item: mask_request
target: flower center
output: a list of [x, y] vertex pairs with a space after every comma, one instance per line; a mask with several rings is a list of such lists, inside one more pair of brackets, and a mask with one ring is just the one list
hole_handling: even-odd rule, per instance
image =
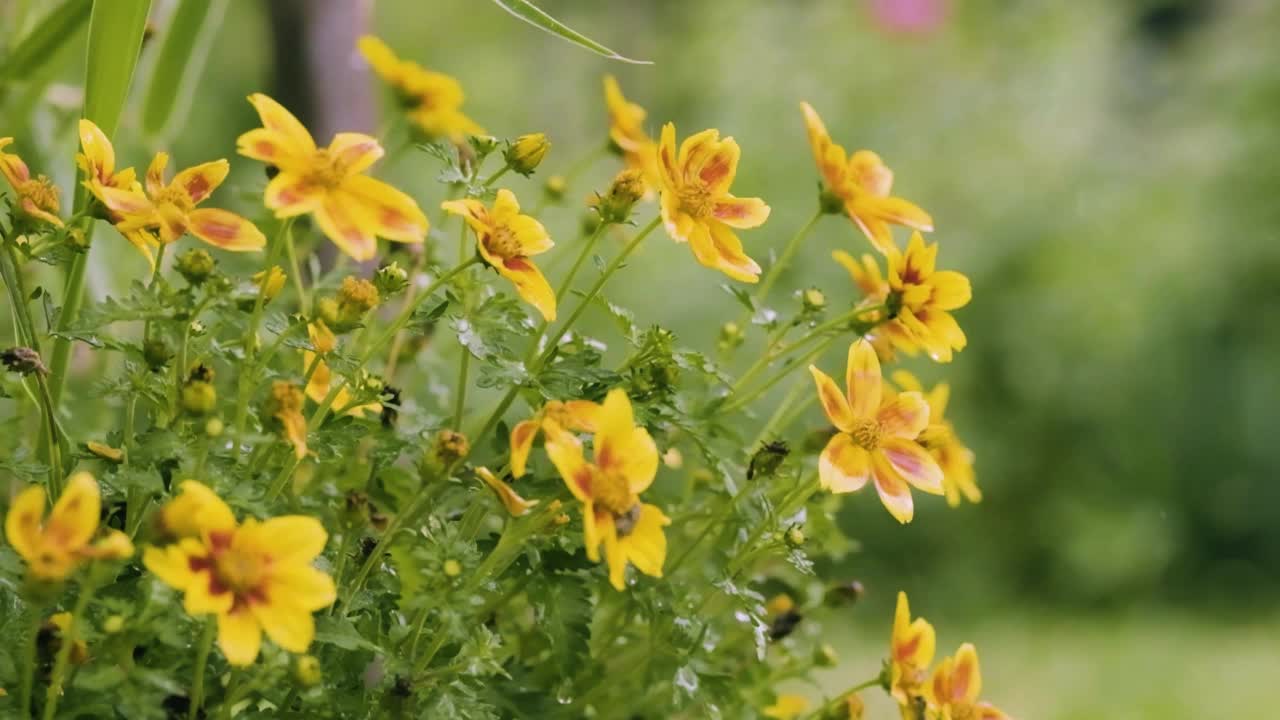
[[680, 188], [678, 193], [681, 209], [694, 218], [702, 218], [710, 215], [714, 206], [710, 189], [700, 183], [691, 183]]
[[877, 420], [864, 420], [857, 423], [849, 433], [855, 444], [867, 450], [874, 450], [879, 447], [883, 434], [883, 428]]
[[517, 257], [522, 255], [520, 242], [510, 228], [505, 226], [501, 226], [496, 228], [491, 232], [486, 240], [486, 246], [491, 253], [505, 259]]
[[228, 587], [237, 595], [243, 595], [259, 587], [265, 577], [265, 564], [262, 557], [233, 549], [228, 549], [215, 556], [214, 571], [219, 581]]
[[305, 184], [317, 186], [327, 189], [335, 189], [347, 175], [347, 173], [338, 158], [329, 153], [328, 149], [318, 149], [311, 160], [309, 169], [305, 175]]
[[169, 186], [161, 189], [154, 199], [157, 205], [170, 205], [176, 208], [184, 215], [191, 212], [194, 208], [194, 204], [191, 199], [184, 190], [178, 187]]
[[19, 195], [30, 199], [38, 208], [55, 214], [59, 211], [60, 203], [57, 188], [48, 177], [41, 175], [25, 181], [16, 189]]
[[602, 470], [598, 472], [592, 488], [593, 498], [597, 504], [611, 512], [617, 518], [627, 515], [637, 503], [635, 497], [625, 479], [618, 474]]

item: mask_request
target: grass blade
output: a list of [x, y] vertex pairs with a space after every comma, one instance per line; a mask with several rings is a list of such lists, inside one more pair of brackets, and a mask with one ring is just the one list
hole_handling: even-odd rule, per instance
[[114, 134], [130, 87], [140, 50], [151, 0], [95, 0], [91, 14], [86, 62], [85, 93], [83, 116], [97, 123], [109, 137]]
[[38, 25], [15, 46], [0, 70], [0, 77], [6, 80], [29, 77], [36, 73], [49, 58], [57, 53], [65, 43], [74, 38], [82, 25], [88, 20], [92, 6], [92, 0], [68, 0], [43, 18]]
[[157, 136], [172, 123], [181, 123], [190, 106], [193, 93], [208, 56], [212, 38], [220, 24], [227, 5], [226, 0], [182, 0], [175, 10], [164, 34], [163, 44], [154, 64], [142, 114], [142, 129], [150, 136]]
[[526, 0], [493, 0], [496, 4], [512, 15], [540, 29], [608, 58], [634, 64], [652, 64], [651, 61], [639, 60], [628, 58], [568, 27]]

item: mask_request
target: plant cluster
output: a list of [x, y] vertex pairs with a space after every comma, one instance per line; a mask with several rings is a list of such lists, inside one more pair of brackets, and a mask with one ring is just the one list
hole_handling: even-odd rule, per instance
[[[323, 145], [283, 106], [263, 93], [248, 97], [261, 122], [238, 137], [238, 154], [263, 166], [262, 212], [228, 212], [225, 158], [168, 173], [169, 155], [157, 153], [141, 179], [90, 117], [78, 123], [80, 186], [67, 214], [58, 188], [9, 151], [0, 154], [7, 186], [0, 263], [15, 335], [0, 392], [13, 431], [0, 464], [10, 488], [0, 566], [3, 713], [52, 717], [861, 717], [861, 690], [882, 687], [911, 719], [1003, 718], [981, 701], [977, 653], [968, 643], [933, 668], [934, 630], [900, 598], [884, 667], [819, 706], [778, 687], [838, 661], [809, 612], [856, 602], [860, 585], [815, 573], [815, 561], [842, 557], [854, 546], [832, 520], [845, 496], [869, 485], [894, 519], [911, 522], [917, 493], [978, 502], [971, 455], [945, 416], [950, 390], [881, 369], [904, 353], [948, 363], [967, 341], [952, 313], [971, 300], [968, 279], [938, 266], [930, 215], [892, 192], [893, 174], [875, 153], [837, 146], [810, 105], [801, 108], [821, 180], [813, 215], [763, 269], [738, 235], [768, 221], [765, 201], [733, 194], [740, 146], [713, 128], [680, 138], [671, 122], [651, 136], [645, 112], [606, 77], [607, 148], [623, 165], [615, 179], [592, 197], [582, 236], [556, 243], [538, 216], [565, 202], [600, 151], [546, 181], [544, 195], [527, 209], [501, 179], [548, 165], [550, 142], [541, 132], [497, 141], [464, 114], [457, 80], [407, 61], [371, 36], [358, 49], [393, 93], [410, 142], [388, 156], [381, 138], [343, 131]], [[742, 308], [705, 353], [606, 299], [606, 287], [643, 245], [665, 235], [727, 279]], [[871, 245], [867, 254], [832, 253], [851, 275], [849, 287], [770, 295], [813, 227], [827, 215], [845, 218]], [[82, 304], [84, 262], [119, 256], [121, 238], [139, 252], [151, 274], [120, 297]], [[375, 175], [396, 153], [436, 159], [448, 198], [435, 213]], [[90, 396], [65, 394], [73, 344], [100, 376]], [[121, 414], [116, 426], [77, 431], [65, 421], [95, 405]], [[69, 269], [63, 295], [30, 284], [39, 264]], [[811, 363], [830, 347], [849, 348], [843, 382]], [[256, 253], [262, 269], [248, 276], [222, 269], [223, 252]], [[796, 430], [816, 399], [830, 426], [813, 434]], [[585, 334], [588, 312], [611, 320], [607, 337]], [[320, 262], [323, 240], [338, 248], [336, 263]], [[912, 230], [904, 247], [894, 227]]]

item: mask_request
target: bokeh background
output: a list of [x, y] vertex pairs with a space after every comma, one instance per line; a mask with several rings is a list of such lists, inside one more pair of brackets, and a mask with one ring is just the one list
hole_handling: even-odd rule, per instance
[[[652, 132], [672, 119], [684, 134], [711, 126], [738, 138], [744, 153], [735, 192], [765, 197], [775, 211], [766, 227], [743, 234], [749, 252], [762, 260], [777, 251], [814, 208], [816, 179], [797, 104], [806, 99], [821, 112], [838, 143], [877, 150], [897, 174], [896, 190], [933, 213], [943, 263], [972, 277], [975, 301], [958, 315], [971, 343], [949, 366], [914, 363], [921, 375], [953, 384], [952, 418], [977, 455], [984, 502], [956, 510], [926, 499], [910, 527], [897, 526], [869, 493], [850, 497], [841, 521], [862, 547], [831, 573], [858, 578], [868, 589], [864, 602], [825, 621], [838, 630], [843, 663], [822, 680], [833, 691], [874, 674], [884, 650], [896, 589], [939, 628], [940, 653], [972, 639], [981, 650], [987, 695], [1022, 719], [1267, 717], [1280, 664], [1280, 481], [1275, 443], [1280, 426], [1280, 66], [1276, 43], [1280, 5], [1270, 0], [752, 0], [542, 1], [546, 11], [650, 67], [611, 62], [542, 34], [480, 0], [230, 1], [185, 119], [161, 138], [137, 138], [133, 157], [164, 144], [185, 164], [234, 154], [235, 135], [257, 123], [243, 96], [260, 89], [288, 99], [324, 135], [336, 128], [378, 130], [389, 100], [364, 70], [348, 42], [364, 24], [409, 58], [458, 77], [468, 92], [466, 110], [497, 137], [546, 130], [555, 146], [543, 170], [562, 171], [605, 139], [601, 76], [613, 72], [630, 98], [648, 108]], [[718, 276], [694, 264], [681, 246], [652, 241], [609, 291], [610, 297], [675, 330], [684, 343], [713, 352], [716, 330], [739, 312]], [[867, 247], [848, 222], [824, 218], [780, 287], [820, 287], [837, 303], [853, 292], [829, 251]], [[53, 84], [45, 107], [32, 114], [7, 97], [0, 125], [65, 135], [77, 111], [74, 88]], [[145, 271], [124, 244], [98, 245], [91, 286], [97, 296], [117, 290]], [[565, 246], [577, 236], [583, 197], [617, 168], [600, 163], [544, 221]], [[437, 161], [415, 154], [386, 171], [430, 208], [438, 204]], [[248, 195], [263, 183], [255, 163], [235, 163], [232, 185]], [[50, 70], [73, 84], [81, 71], [73, 50]], [[512, 184], [530, 199], [540, 193], [538, 176]], [[120, 136], [137, 127], [137, 114], [126, 114]], [[804, 420], [815, 428], [823, 423], [816, 407]], [[820, 364], [840, 367], [836, 350]]]

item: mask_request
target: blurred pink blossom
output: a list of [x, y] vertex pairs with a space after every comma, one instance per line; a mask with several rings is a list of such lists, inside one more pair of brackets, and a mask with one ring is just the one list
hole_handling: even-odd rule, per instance
[[868, 0], [870, 10], [876, 22], [886, 30], [897, 32], [925, 33], [937, 29], [947, 18], [949, 7], [949, 0]]

